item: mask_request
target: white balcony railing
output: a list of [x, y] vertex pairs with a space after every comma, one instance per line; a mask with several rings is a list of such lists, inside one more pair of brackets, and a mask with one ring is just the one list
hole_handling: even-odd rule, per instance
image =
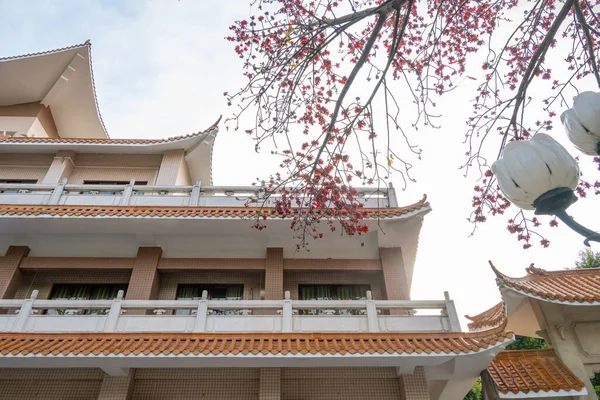
[[[259, 205], [262, 205], [260, 187], [254, 186], [202, 186], [198, 183], [192, 186], [179, 185], [161, 186], [135, 185], [133, 181], [126, 185], [93, 185], [69, 184], [65, 181], [56, 185], [32, 184], [0, 184], [0, 204], [70, 205], [121, 206], [240, 206], [246, 205], [250, 197], [259, 198]], [[357, 188], [359, 195], [359, 201], [363, 202], [367, 208], [397, 207], [397, 202], [394, 189], [391, 185], [389, 188]], [[274, 205], [276, 196], [272, 196], [265, 205], [270, 206]]]
[[[9, 310], [0, 316], [0, 331], [9, 332], [374, 332], [461, 331], [453, 301], [446, 296], [446, 300], [373, 300], [369, 291], [366, 300], [339, 301], [325, 300], [290, 300], [290, 293], [286, 291], [284, 300], [208, 300], [206, 290], [200, 300], [124, 300], [122, 290], [115, 300], [37, 300], [38, 291], [34, 290], [31, 298], [23, 300], [0, 300], [0, 309]], [[171, 314], [170, 310], [193, 310], [189, 315]], [[308, 315], [300, 310], [324, 310], [320, 315]], [[210, 310], [237, 310], [237, 312], [214, 314]], [[43, 310], [65, 310], [63, 315], [48, 313]], [[89, 312], [83, 316], [82, 310], [105, 310], [100, 313]], [[442, 310], [437, 315], [430, 310]], [[335, 310], [347, 310], [336, 314]], [[422, 310], [429, 310], [421, 316]]]

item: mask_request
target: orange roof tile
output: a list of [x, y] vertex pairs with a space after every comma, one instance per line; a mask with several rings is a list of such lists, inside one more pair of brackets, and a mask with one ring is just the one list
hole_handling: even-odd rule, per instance
[[48, 333], [42, 334], [20, 333], [0, 333], [0, 352], [1, 356], [14, 355], [158, 355], [203, 355], [292, 354], [296, 355], [317, 354], [408, 354], [460, 354], [478, 352], [512, 338], [512, 333], [499, 330], [475, 333], [284, 333], [241, 333], [237, 334], [179, 333]]
[[520, 393], [558, 392], [559, 390], [570, 391], [580, 391], [585, 387], [584, 383], [579, 379], [565, 366], [551, 349], [545, 350], [527, 350], [503, 351], [498, 354], [487, 369], [499, 392], [506, 394], [510, 392], [515, 394]]
[[600, 268], [588, 269], [578, 269], [555, 271], [548, 271], [535, 267], [532, 265], [526, 269], [528, 274], [524, 277], [520, 278], [510, 278], [501, 273], [492, 265], [492, 268], [497, 276], [497, 282], [499, 286], [506, 287], [529, 296], [534, 296], [544, 300], [572, 304], [587, 304], [600, 302]]
[[472, 321], [472, 322], [468, 324], [468, 328], [473, 331], [493, 327], [497, 327], [503, 324], [506, 320], [506, 313], [504, 305], [505, 303], [501, 302], [487, 310], [477, 315], [473, 316], [464, 315], [466, 318]]
[[146, 145], [159, 144], [179, 141], [199, 136], [215, 129], [222, 118], [221, 116], [217, 121], [208, 128], [202, 131], [186, 135], [171, 137], [164, 139], [122, 139], [100, 138], [69, 138], [29, 137], [15, 137], [0, 135], [0, 143], [10, 144], [11, 143], [38, 143], [61, 144], [102, 144], [107, 145]]
[[[0, 216], [41, 216], [64, 217], [150, 217], [177, 218], [252, 218], [265, 216], [271, 218], [283, 217], [275, 208], [269, 207], [180, 207], [158, 206], [82, 206], [52, 205], [0, 205]], [[425, 197], [418, 202], [408, 206], [376, 209], [372, 211], [364, 210], [371, 219], [387, 219], [400, 217], [414, 211], [418, 211], [430, 206]], [[324, 216], [334, 216], [333, 212]]]

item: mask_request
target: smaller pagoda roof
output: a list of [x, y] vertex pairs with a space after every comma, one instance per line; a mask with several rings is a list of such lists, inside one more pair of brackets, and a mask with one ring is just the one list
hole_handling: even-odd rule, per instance
[[506, 350], [499, 353], [488, 367], [487, 371], [495, 387], [500, 399], [511, 399], [541, 397], [559, 397], [583, 396], [588, 394], [584, 384], [556, 355], [552, 349], [544, 349], [542, 350]]
[[497, 304], [489, 309], [477, 315], [473, 316], [464, 315], [465, 317], [471, 321], [468, 325], [469, 330], [474, 331], [496, 327], [502, 325], [506, 320], [506, 311], [505, 306], [503, 300]]
[[91, 59], [91, 43], [87, 40], [85, 43], [53, 50], [0, 58], [0, 106], [8, 106], [31, 103], [39, 103], [50, 107], [55, 124], [61, 137], [66, 138], [80, 137], [91, 138], [107, 138], [108, 136], [99, 111], [96, 94]]
[[218, 132], [218, 127], [221, 117], [219, 117], [216, 122], [206, 129], [192, 134], [171, 137], [164, 139], [112, 139], [107, 137], [101, 138], [76, 138], [20, 137], [0, 136], [0, 152], [19, 153], [55, 153], [59, 151], [72, 151], [80, 153], [86, 153], [90, 152], [112, 154], [110, 153], [125, 154], [162, 154], [169, 150], [184, 150], [190, 173], [193, 181], [199, 181], [207, 185], [212, 185], [212, 156], [215, 138]]
[[600, 268], [586, 269], [577, 269], [554, 271], [547, 271], [532, 265], [526, 269], [527, 275], [520, 278], [512, 278], [500, 273], [492, 264], [491, 266], [497, 277], [497, 282], [501, 290], [511, 290], [525, 296], [535, 298], [544, 301], [569, 305], [580, 305], [585, 306], [600, 305]]

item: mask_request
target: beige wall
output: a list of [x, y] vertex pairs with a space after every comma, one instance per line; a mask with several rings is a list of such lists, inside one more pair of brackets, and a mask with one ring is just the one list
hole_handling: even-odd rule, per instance
[[154, 184], [156, 179], [162, 156], [158, 155], [122, 154], [77, 154], [75, 161], [75, 166], [69, 178], [69, 183], [76, 184], [80, 184], [90, 180], [99, 181], [129, 181], [134, 178], [137, 181], [145, 181], [149, 185]]
[[11, 179], [34, 179], [41, 182], [53, 160], [54, 156], [53, 154], [32, 154], [10, 153], [0, 154], [0, 180]]
[[45, 137], [49, 137], [53, 138], [58, 137], [58, 133], [50, 108], [36, 102], [7, 106], [0, 106], [0, 130], [12, 130], [17, 131], [21, 134], [27, 134], [28, 136]]

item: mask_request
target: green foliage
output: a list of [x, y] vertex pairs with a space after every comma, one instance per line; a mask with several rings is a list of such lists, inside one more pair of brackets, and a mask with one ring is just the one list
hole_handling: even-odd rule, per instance
[[595, 390], [596, 394], [600, 399], [600, 373], [595, 373], [595, 375], [593, 379], [591, 379], [592, 385], [593, 383]]
[[515, 342], [511, 343], [510, 345], [506, 347], [506, 350], [528, 350], [541, 349], [545, 349], [547, 346], [546, 342], [542, 339], [516, 335]]
[[600, 268], [600, 252], [594, 252], [588, 249], [579, 253], [579, 260], [574, 263], [577, 269]]
[[481, 400], [482, 398], [482, 387], [481, 378], [479, 378], [471, 389], [469, 393], [464, 397], [464, 400]]

